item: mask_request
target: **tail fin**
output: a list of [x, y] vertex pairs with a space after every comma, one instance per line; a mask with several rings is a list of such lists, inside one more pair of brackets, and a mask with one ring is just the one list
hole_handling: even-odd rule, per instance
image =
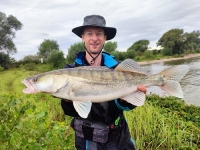
[[184, 96], [183, 97], [183, 92], [180, 85], [179, 81], [186, 75], [189, 70], [189, 67], [186, 65], [178, 65], [180, 66], [175, 66], [171, 68], [165, 70], [159, 73], [160, 74], [162, 75], [164, 79], [164, 83], [161, 87], [162, 89], [172, 96], [175, 96], [179, 98], [183, 98]]

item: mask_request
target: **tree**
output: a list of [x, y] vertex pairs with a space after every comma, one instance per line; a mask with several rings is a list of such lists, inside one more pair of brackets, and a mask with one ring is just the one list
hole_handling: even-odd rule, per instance
[[0, 52], [0, 66], [6, 69], [8, 69], [11, 62], [9, 54], [6, 54], [2, 52]]
[[200, 34], [199, 31], [194, 31], [190, 33], [185, 32], [187, 33], [184, 33], [183, 37], [184, 39], [184, 46], [183, 44], [184, 51], [190, 53], [188, 52], [193, 52], [200, 47], [200, 37], [199, 39]]
[[195, 42], [199, 47], [200, 45], [200, 37], [199, 39], [200, 35], [200, 31], [198, 29], [197, 31], [193, 31], [194, 35], [195, 34], [197, 38]]
[[84, 43], [80, 42], [78, 43], [76, 43], [70, 46], [69, 50], [68, 48], [67, 62], [68, 63], [73, 63], [75, 59], [77, 53], [83, 51], [85, 51], [85, 48]]
[[15, 38], [15, 31], [20, 30], [21, 30], [22, 26], [23, 26], [21, 22], [17, 20], [17, 18], [11, 15], [10, 14], [7, 18], [6, 15], [4, 13], [0, 12], [0, 51], [6, 51], [8, 55], [9, 53], [13, 54], [11, 53], [15, 53], [17, 52], [17, 48], [16, 48], [14, 43], [13, 42], [13, 38]]
[[62, 51], [58, 50], [52, 50], [50, 54], [47, 59], [47, 62], [51, 64], [52, 64], [53, 68], [63, 68], [65, 64], [65, 62], [64, 53]]
[[184, 37], [184, 33], [183, 29], [172, 29], [168, 31], [169, 32], [164, 33], [162, 37], [158, 40], [157, 45], [157, 46], [161, 46], [168, 49], [169, 50], [171, 50], [170, 55], [178, 54], [182, 54], [184, 50], [184, 43], [185, 39]]
[[157, 43], [158, 47], [160, 45], [165, 48], [162, 51], [162, 53], [166, 55], [172, 55], [177, 54], [190, 53], [196, 51], [200, 48], [200, 40], [199, 35], [200, 37], [200, 33], [198, 30], [190, 33], [184, 33], [183, 29], [172, 29], [167, 32], [163, 34], [163, 35], [159, 40]]
[[40, 45], [38, 48], [39, 51], [38, 54], [44, 57], [45, 58], [46, 58], [50, 55], [51, 51], [55, 50], [59, 50], [59, 44], [58, 46], [57, 41], [46, 39], [48, 40], [45, 39]]
[[117, 48], [117, 42], [113, 42], [109, 41], [110, 42], [106, 42], [104, 46], [104, 51], [108, 52], [109, 53], [110, 53], [116, 50]]
[[129, 50], [134, 51], [138, 51], [142, 52], [142, 53], [146, 51], [150, 42], [148, 41], [150, 40], [144, 40], [146, 39], [142, 40], [139, 40], [135, 42], [132, 46], [128, 48], [128, 51], [131, 51]]

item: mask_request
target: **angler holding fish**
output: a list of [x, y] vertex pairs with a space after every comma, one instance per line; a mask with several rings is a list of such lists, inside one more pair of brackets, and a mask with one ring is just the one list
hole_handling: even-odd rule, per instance
[[179, 81], [189, 70], [186, 65], [173, 67], [165, 70], [157, 74], [149, 74], [134, 61], [130, 59], [125, 60], [119, 63], [109, 54], [102, 51], [105, 41], [114, 38], [116, 34], [116, 29], [111, 27], [105, 27], [106, 21], [102, 16], [96, 15], [85, 16], [83, 25], [75, 28], [71, 31], [81, 38], [85, 45], [85, 52], [78, 53], [74, 65], [66, 65], [66, 69], [55, 70], [50, 72], [44, 73], [30, 77], [22, 81], [27, 87], [23, 92], [29, 94], [41, 92], [48, 93], [56, 97], [62, 98], [61, 105], [65, 114], [74, 117], [72, 121], [72, 125], [75, 132], [75, 145], [78, 150], [86, 149], [93, 150], [134, 150], [135, 146], [131, 138], [127, 123], [123, 114], [123, 110], [127, 111], [144, 104], [145, 100], [146, 87], [155, 85], [160, 87], [169, 94], [183, 99], [183, 93], [180, 86]]

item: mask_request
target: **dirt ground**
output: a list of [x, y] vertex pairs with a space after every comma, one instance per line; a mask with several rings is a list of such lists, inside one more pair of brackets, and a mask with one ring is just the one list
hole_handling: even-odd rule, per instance
[[136, 62], [141, 65], [156, 63], [170, 61], [174, 60], [187, 59], [196, 57], [200, 57], [200, 53], [196, 53], [198, 54], [188, 54], [183, 57], [179, 58], [171, 58], [167, 59], [155, 60], [143, 62]]

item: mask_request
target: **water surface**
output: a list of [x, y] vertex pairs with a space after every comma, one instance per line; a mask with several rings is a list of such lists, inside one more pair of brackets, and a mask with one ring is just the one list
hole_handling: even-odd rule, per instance
[[[173, 61], [150, 64], [143, 66], [144, 67], [152, 73], [157, 73], [167, 68], [175, 65], [179, 65], [186, 64], [189, 66], [190, 70], [186, 75], [180, 82], [184, 95], [184, 101], [188, 104], [193, 104], [199, 106], [200, 106], [200, 57], [196, 58], [186, 59], [181, 60], [177, 60]], [[155, 93], [161, 96], [163, 96], [167, 95], [165, 92], [158, 87], [153, 86], [149, 88], [148, 89], [148, 94], [150, 94], [150, 92]]]

